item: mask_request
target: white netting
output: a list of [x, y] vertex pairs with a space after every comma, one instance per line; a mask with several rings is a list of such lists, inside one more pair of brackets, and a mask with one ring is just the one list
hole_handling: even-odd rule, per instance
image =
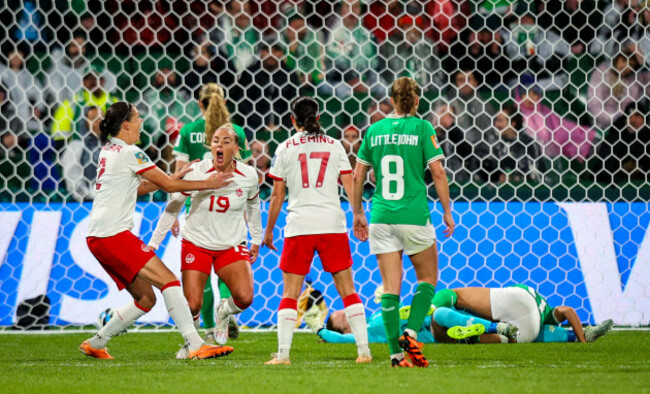
[[[650, 323], [650, 207], [650, 132], [646, 118], [650, 55], [650, 9], [643, 1], [515, 1], [511, 0], [367, 1], [100, 1], [19, 0], [0, 3], [0, 328], [33, 322], [58, 326], [93, 324], [102, 310], [125, 300], [88, 251], [84, 240], [99, 146], [91, 132], [107, 102], [124, 99], [137, 105], [145, 119], [141, 146], [162, 169], [173, 170], [172, 145], [181, 126], [201, 117], [195, 94], [205, 82], [218, 82], [225, 87], [234, 122], [244, 127], [262, 180], [262, 199], [267, 200], [271, 185], [266, 175], [275, 147], [291, 133], [288, 103], [300, 93], [315, 96], [321, 104], [321, 122], [328, 134], [341, 139], [353, 162], [366, 126], [390, 114], [389, 86], [397, 76], [413, 76], [423, 88], [418, 115], [433, 122], [445, 154], [458, 231], [452, 239], [440, 239], [440, 287], [501, 286], [524, 282], [538, 288], [552, 303], [574, 306], [585, 323], [611, 318], [621, 325]], [[256, 299], [239, 320], [249, 326], [272, 325], [282, 289], [277, 254], [264, 249], [255, 267]], [[367, 246], [351, 238], [358, 289], [370, 312], [377, 309], [371, 297], [381, 278]], [[138, 205], [135, 231], [148, 241], [167, 196], [159, 192], [147, 197]], [[332, 284], [317, 262], [310, 277], [336, 307], [341, 307]], [[170, 238], [159, 252], [165, 262], [178, 271], [180, 242]], [[168, 319], [160, 302], [156, 310], [140, 322], [158, 324]], [[416, 282], [411, 269], [406, 271], [405, 294]], [[432, 202], [434, 223], [440, 223], [440, 209]], [[365, 198], [372, 196], [373, 183], [367, 183]]]

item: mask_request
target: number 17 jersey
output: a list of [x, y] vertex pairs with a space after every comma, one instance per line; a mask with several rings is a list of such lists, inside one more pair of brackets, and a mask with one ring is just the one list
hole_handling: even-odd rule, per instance
[[284, 232], [285, 237], [316, 234], [330, 234], [347, 232], [346, 218], [340, 204], [338, 182], [340, 175], [352, 172], [347, 154], [339, 141], [329, 136], [322, 134], [315, 135], [299, 132], [279, 145], [275, 153], [269, 174], [272, 179], [285, 181], [288, 189], [289, 195], [287, 223]]
[[443, 152], [435, 140], [436, 133], [430, 122], [411, 116], [392, 115], [371, 125], [364, 138], [358, 154], [357, 162], [374, 168], [377, 186], [372, 200], [371, 223], [392, 224], [425, 225], [430, 223], [427, 188], [424, 182], [424, 171], [428, 164], [434, 161], [443, 159]]

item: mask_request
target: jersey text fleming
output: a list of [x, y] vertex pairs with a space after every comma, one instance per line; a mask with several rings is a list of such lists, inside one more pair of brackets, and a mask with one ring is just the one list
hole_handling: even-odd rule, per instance
[[326, 143], [333, 144], [335, 140], [328, 137], [324, 135], [320, 135], [306, 136], [302, 135], [299, 139], [292, 138], [286, 141], [286, 147], [289, 148], [293, 146], [298, 146], [302, 144], [309, 143]]
[[380, 145], [404, 145], [417, 146], [419, 142], [419, 136], [415, 135], [405, 135], [389, 134], [384, 135], [371, 136], [371, 148]]

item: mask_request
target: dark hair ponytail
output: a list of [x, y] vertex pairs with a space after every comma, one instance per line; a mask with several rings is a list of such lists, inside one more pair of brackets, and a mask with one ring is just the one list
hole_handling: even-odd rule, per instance
[[318, 120], [320, 115], [318, 103], [312, 98], [306, 96], [302, 96], [291, 102], [291, 113], [298, 127], [302, 127], [309, 134], [323, 134], [323, 131]]
[[118, 102], [109, 106], [104, 117], [99, 126], [100, 130], [100, 142], [105, 143], [108, 141], [110, 136], [114, 136], [118, 134], [124, 121], [130, 120], [132, 109], [132, 104], [125, 102]]

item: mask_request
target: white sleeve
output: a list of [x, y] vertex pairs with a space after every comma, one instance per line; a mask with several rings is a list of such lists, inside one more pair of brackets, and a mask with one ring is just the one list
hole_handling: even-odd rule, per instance
[[160, 245], [173, 225], [176, 218], [183, 208], [187, 197], [181, 193], [174, 193], [168, 202], [163, 213], [160, 218], [149, 242], [149, 246], [157, 249]]
[[246, 216], [248, 220], [248, 226], [252, 244], [256, 245], [260, 245], [262, 240], [262, 233], [261, 214], [259, 194], [259, 188], [257, 185], [257, 178], [255, 181], [256, 186], [251, 193], [255, 196], [247, 198], [246, 205]]
[[148, 170], [152, 169], [156, 167], [151, 161], [147, 155], [140, 149], [134, 146], [128, 148], [124, 155], [123, 164], [128, 168], [135, 173], [139, 175], [143, 173]]
[[349, 174], [353, 172], [348, 156], [346, 152], [341, 143], [337, 141], [337, 151], [339, 155], [338, 168], [339, 174]]
[[78, 140], [73, 140], [68, 146], [62, 154], [60, 163], [63, 171], [63, 175], [67, 189], [73, 196], [76, 201], [83, 201], [86, 196], [86, 190], [83, 190], [85, 183], [83, 171], [80, 161], [84, 147], [82, 142]]
[[285, 172], [283, 166], [282, 160], [284, 148], [283, 149], [284, 145], [281, 144], [276, 150], [275, 154], [272, 160], [271, 167], [268, 174], [272, 179], [277, 180], [285, 180]]

